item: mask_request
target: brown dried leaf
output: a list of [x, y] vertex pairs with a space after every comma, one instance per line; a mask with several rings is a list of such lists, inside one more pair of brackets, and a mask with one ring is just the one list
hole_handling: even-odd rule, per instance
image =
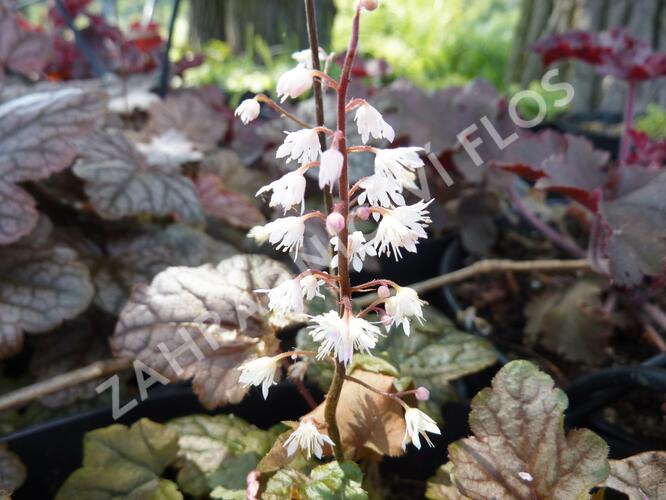
[[563, 355], [568, 360], [588, 363], [594, 365], [604, 360], [607, 354], [606, 349], [613, 324], [600, 313], [602, 306], [601, 296], [603, 289], [599, 283], [589, 280], [580, 280], [570, 287], [562, 290], [549, 290], [533, 299], [525, 307], [525, 316], [529, 319], [524, 330], [529, 341], [539, 343], [552, 352]]
[[0, 442], [0, 497], [6, 493], [10, 494], [20, 487], [25, 480], [27, 472], [25, 467], [17, 455], [9, 450], [6, 444]]
[[50, 224], [44, 220], [32, 234], [16, 243], [0, 248], [0, 358], [11, 356], [21, 350], [24, 332], [38, 333], [47, 332], [60, 324], [63, 320], [73, 318], [87, 308], [93, 296], [93, 288], [87, 267], [79, 261], [76, 253], [70, 247], [49, 240]]
[[226, 189], [218, 177], [213, 174], [200, 173], [195, 183], [201, 204], [206, 214], [221, 220], [233, 226], [245, 229], [249, 229], [257, 225], [262, 225], [266, 223], [265, 217], [253, 203], [243, 194]]
[[146, 130], [151, 134], [160, 135], [173, 130], [184, 135], [201, 150], [207, 150], [214, 149], [226, 133], [228, 128], [228, 122], [224, 115], [217, 111], [194, 91], [185, 91], [177, 93], [171, 93], [165, 100], [154, 103], [149, 109], [150, 119]]
[[141, 232], [109, 240], [104, 257], [93, 258], [92, 273], [97, 293], [95, 299], [96, 304], [105, 311], [115, 315], [119, 313], [130, 294], [132, 287], [140, 283], [147, 284], [161, 271], [171, 266], [197, 266], [208, 263], [215, 264], [238, 253], [234, 247], [226, 243], [215, 240], [202, 232], [186, 226], [175, 224], [165, 228], [149, 225], [143, 226]]
[[598, 436], [587, 429], [577, 429], [565, 435], [563, 427], [563, 413], [568, 405], [567, 396], [560, 390], [554, 388], [553, 380], [527, 361], [513, 361], [503, 367], [493, 379], [492, 388], [486, 388], [476, 395], [472, 402], [470, 426], [474, 436], [457, 441], [449, 446], [449, 455], [454, 467], [453, 471], [455, 482], [461, 493], [473, 499], [501, 498], [506, 499], [540, 499], [565, 500], [589, 498], [589, 490], [607, 478], [609, 470], [607, 458], [609, 446]]
[[[277, 342], [265, 308], [266, 296], [252, 291], [259, 288], [269, 288], [291, 276], [283, 265], [266, 257], [257, 255], [241, 255], [224, 260], [216, 267], [208, 265], [193, 268], [171, 267], [158, 274], [149, 286], [141, 285], [136, 287], [121, 314], [110, 345], [115, 356], [139, 359], [171, 380], [193, 380], [193, 387], [203, 404], [209, 408], [240, 401], [249, 389], [238, 383], [240, 373], [237, 368], [243, 362], [265, 355], [273, 355], [277, 350]], [[198, 352], [186, 348], [175, 358], [182, 369], [177, 371], [160, 350], [159, 344], [172, 353], [190, 341], [198, 347]]]
[[16, 10], [16, 1], [2, 0], [0, 4], [0, 79], [4, 74], [4, 69], [9, 69], [14, 72], [30, 77], [43, 71], [48, 61], [50, 54], [50, 39], [43, 33], [26, 29], [25, 23]]
[[[403, 455], [402, 442], [405, 432], [404, 410], [400, 404], [393, 399], [376, 393], [354, 382], [344, 381], [336, 416], [345, 453], [349, 459], [365, 455], [368, 451], [393, 457]], [[394, 392], [394, 377], [357, 369], [351, 375], [382, 392]], [[302, 418], [312, 418], [321, 424], [325, 423], [324, 411], [326, 403], [322, 404]]]
[[81, 158], [73, 168], [74, 173], [85, 181], [85, 190], [98, 213], [104, 218], [117, 219], [127, 216], [146, 214], [165, 216], [174, 214], [184, 221], [199, 223], [203, 221], [203, 216], [195, 187], [191, 180], [183, 175], [177, 167], [150, 165], [132, 143], [121, 132], [97, 132], [86, 144], [81, 153]]
[[603, 486], [619, 491], [627, 495], [630, 500], [641, 500], [666, 498], [666, 452], [660, 451], [650, 451], [620, 460], [610, 460], [610, 475], [603, 484]]

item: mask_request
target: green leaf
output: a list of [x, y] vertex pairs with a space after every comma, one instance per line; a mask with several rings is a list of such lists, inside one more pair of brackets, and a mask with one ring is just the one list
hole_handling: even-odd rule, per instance
[[563, 414], [568, 404], [567, 396], [554, 386], [552, 378], [527, 361], [514, 361], [504, 366], [493, 379], [492, 386], [481, 391], [473, 398], [469, 424], [474, 436], [457, 441], [449, 446], [449, 456], [453, 464], [454, 480], [461, 493], [472, 498], [545, 498], [559, 500], [588, 498], [590, 489], [606, 479], [609, 471], [607, 445], [598, 435], [586, 429], [576, 429], [565, 435], [563, 427]]
[[107, 500], [124, 499], [177, 500], [183, 498], [175, 484], [159, 477], [167, 466], [176, 458], [178, 447], [176, 434], [162, 425], [143, 418], [130, 428], [117, 424], [87, 433], [84, 439], [84, 450], [83, 467], [75, 471], [65, 482], [58, 492], [56, 500], [65, 500], [73, 498], [79, 500]]
[[319, 466], [312, 470], [309, 481], [301, 488], [305, 498], [313, 500], [332, 500], [336, 499], [345, 500], [367, 500], [368, 496], [366, 492], [361, 488], [362, 478], [362, 474], [360, 468], [353, 462], [331, 462], [327, 464]]
[[622, 460], [610, 460], [611, 471], [609, 476], [603, 485], [626, 494], [630, 500], [660, 499], [666, 497], [666, 451], [651, 451], [629, 457]]
[[185, 492], [194, 496], [202, 496], [218, 486], [223, 486], [229, 489], [244, 488], [246, 475], [251, 470], [256, 468], [260, 458], [268, 452], [279, 433], [284, 430], [284, 426], [278, 424], [266, 432], [233, 415], [194, 415], [174, 419], [166, 425], [177, 434], [179, 447], [177, 465], [180, 469], [177, 478], [178, 483]]
[[301, 498], [311, 500], [367, 500], [368, 496], [361, 486], [363, 478], [360, 468], [354, 462], [344, 462], [340, 464], [334, 461], [314, 468], [310, 473], [309, 477], [302, 473], [293, 469], [281, 469], [268, 480], [264, 492], [261, 496], [262, 500], [290, 500], [294, 498]]

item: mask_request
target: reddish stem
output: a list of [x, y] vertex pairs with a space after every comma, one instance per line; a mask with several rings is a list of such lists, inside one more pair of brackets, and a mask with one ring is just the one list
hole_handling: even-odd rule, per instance
[[[345, 220], [349, 220], [349, 196], [348, 159], [346, 141], [346, 97], [351, 75], [351, 71], [358, 44], [360, 17], [360, 4], [358, 4], [353, 22], [352, 34], [338, 85], [337, 116], [337, 125], [339, 133], [339, 149], [343, 157], [343, 165], [339, 181], [340, 203], [340, 212]], [[335, 373], [326, 398], [325, 411], [325, 417], [330, 437], [335, 442], [334, 451], [336, 460], [340, 461], [344, 460], [344, 456], [336, 416], [336, 412], [345, 375], [345, 368], [343, 364], [336, 360]], [[340, 289], [339, 296], [339, 301], [341, 305], [350, 304], [352, 294], [349, 273], [349, 265], [347, 253], [348, 243], [348, 229], [346, 225], [338, 235], [339, 240], [338, 249], [338, 280]]]

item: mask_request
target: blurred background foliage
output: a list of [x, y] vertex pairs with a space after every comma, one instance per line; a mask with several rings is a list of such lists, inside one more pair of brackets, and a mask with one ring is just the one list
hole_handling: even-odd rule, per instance
[[[439, 88], [453, 84], [462, 84], [475, 77], [487, 78], [500, 89], [505, 88], [504, 77], [515, 25], [519, 17], [520, 0], [388, 0], [371, 16], [366, 16], [361, 28], [360, 51], [368, 57], [385, 59], [392, 67], [396, 76], [404, 77], [425, 88]], [[344, 51], [350, 33], [354, 4], [348, 0], [336, 0], [337, 13], [333, 28], [333, 48], [337, 51]]]

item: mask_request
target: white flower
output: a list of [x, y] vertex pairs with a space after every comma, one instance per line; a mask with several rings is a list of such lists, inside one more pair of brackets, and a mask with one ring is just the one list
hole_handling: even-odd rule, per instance
[[254, 99], [247, 99], [242, 101], [236, 109], [234, 115], [239, 116], [243, 124], [247, 124], [255, 119], [259, 116], [260, 112], [260, 104], [257, 100], [253, 98]]
[[254, 239], [257, 244], [262, 244], [269, 240], [268, 239], [270, 235], [270, 231], [264, 226], [259, 225], [251, 228], [247, 235], [248, 238]]
[[[310, 49], [306, 49], [292, 53], [291, 57], [298, 63], [298, 66], [308, 69], [313, 69], [312, 64], [312, 55]], [[318, 50], [319, 60], [323, 61], [327, 58], [327, 54], [323, 48], [319, 47]]]
[[[348, 236], [348, 257], [351, 262], [353, 269], [357, 272], [361, 272], [366, 255], [372, 256], [376, 256], [375, 248], [366, 242], [364, 234], [360, 231], [355, 231]], [[338, 254], [337, 256], [339, 241], [338, 237], [334, 237], [330, 241], [333, 246], [336, 253], [331, 260], [331, 266], [334, 270], [338, 265]]]
[[388, 208], [395, 205], [398, 206], [406, 204], [401, 192], [403, 187], [394, 178], [385, 176], [380, 174], [375, 174], [360, 181], [359, 187], [364, 190], [358, 196], [358, 201], [359, 205], [363, 205], [366, 201], [372, 206], [380, 206]]
[[305, 225], [303, 217], [290, 216], [277, 219], [263, 226], [263, 230], [258, 230], [254, 233], [262, 237], [267, 235], [268, 240], [271, 244], [276, 245], [276, 249], [288, 252], [295, 251], [295, 258], [297, 257], [298, 251], [303, 244]]
[[368, 142], [370, 135], [377, 139], [386, 138], [389, 142], [393, 142], [395, 135], [393, 128], [384, 120], [380, 112], [366, 102], [363, 102], [356, 111], [355, 118], [358, 130], [364, 144]]
[[278, 159], [287, 157], [287, 162], [295, 160], [301, 163], [307, 163], [317, 161], [321, 152], [321, 147], [316, 129], [302, 129], [294, 132], [286, 132], [287, 136], [284, 142], [277, 150], [276, 155]]
[[306, 185], [306, 179], [300, 171], [296, 170], [286, 174], [279, 179], [270, 183], [270, 184], [261, 188], [255, 195], [258, 196], [269, 191], [273, 191], [270, 201], [269, 206], [272, 207], [279, 205], [283, 207], [285, 213], [295, 205], [301, 205], [301, 214], [303, 213], [304, 207], [304, 197]]
[[406, 448], [407, 443], [411, 440], [412, 444], [418, 449], [422, 448], [419, 435], [423, 436], [427, 443], [432, 447], [434, 446], [426, 433], [427, 432], [440, 435], [441, 433], [434, 420], [424, 413], [416, 408], [409, 408], [405, 413], [406, 431], [403, 440], [403, 449]]
[[401, 257], [400, 246], [415, 254], [418, 238], [428, 238], [424, 229], [431, 221], [426, 208], [432, 201], [426, 203], [422, 200], [412, 205], [398, 207], [393, 209], [381, 209], [382, 218], [379, 224], [374, 238], [371, 243], [380, 257], [384, 253], [390, 256], [392, 252], [396, 260]]
[[257, 293], [267, 293], [269, 301], [268, 306], [269, 310], [285, 315], [291, 312], [299, 313], [303, 312], [304, 307], [300, 282], [296, 279], [291, 279], [283, 282], [279, 285], [271, 289], [261, 289], [253, 290]]
[[414, 147], [402, 147], [398, 148], [377, 150], [375, 154], [375, 173], [378, 174], [392, 177], [404, 187], [413, 187], [415, 178], [414, 171], [417, 168], [423, 167], [424, 163], [418, 153], [424, 148]]
[[287, 449], [287, 455], [292, 456], [299, 448], [305, 450], [308, 460], [314, 454], [317, 458], [321, 459], [323, 450], [324, 443], [334, 446], [333, 441], [327, 436], [320, 433], [315, 425], [311, 421], [300, 422], [299, 427], [294, 430], [285, 442], [283, 446]]
[[275, 380], [276, 372], [278, 367], [276, 358], [271, 357], [261, 357], [243, 364], [238, 368], [241, 372], [239, 379], [240, 384], [257, 386], [261, 385], [264, 398], [266, 399], [268, 394], [269, 388], [276, 383]]
[[320, 293], [319, 289], [322, 284], [324, 284], [324, 281], [317, 278], [316, 276], [310, 274], [300, 279], [300, 284], [302, 291], [303, 296], [308, 300], [312, 300], [315, 296], [323, 298], [323, 294]]
[[422, 324], [423, 318], [422, 306], [427, 302], [420, 300], [416, 291], [408, 287], [399, 287], [395, 296], [388, 298], [385, 302], [385, 308], [386, 312], [391, 318], [391, 322], [388, 328], [401, 324], [406, 335], [410, 336], [410, 318], [417, 318]]
[[361, 318], [357, 317], [346, 311], [341, 318], [337, 311], [330, 311], [321, 315], [312, 317], [312, 321], [317, 325], [309, 332], [315, 342], [321, 342], [318, 352], [318, 358], [320, 359], [332, 353], [336, 359], [347, 366], [353, 358], [354, 351], [367, 352], [375, 346], [380, 335], [380, 328]]
[[339, 179], [344, 161], [343, 156], [337, 149], [327, 149], [321, 156], [319, 171], [319, 186], [321, 190], [327, 185], [333, 186]]
[[288, 98], [286, 97], [296, 98], [300, 96], [313, 86], [313, 77], [312, 70], [298, 66], [283, 74], [279, 79], [277, 83], [277, 94], [280, 99], [282, 103]]

